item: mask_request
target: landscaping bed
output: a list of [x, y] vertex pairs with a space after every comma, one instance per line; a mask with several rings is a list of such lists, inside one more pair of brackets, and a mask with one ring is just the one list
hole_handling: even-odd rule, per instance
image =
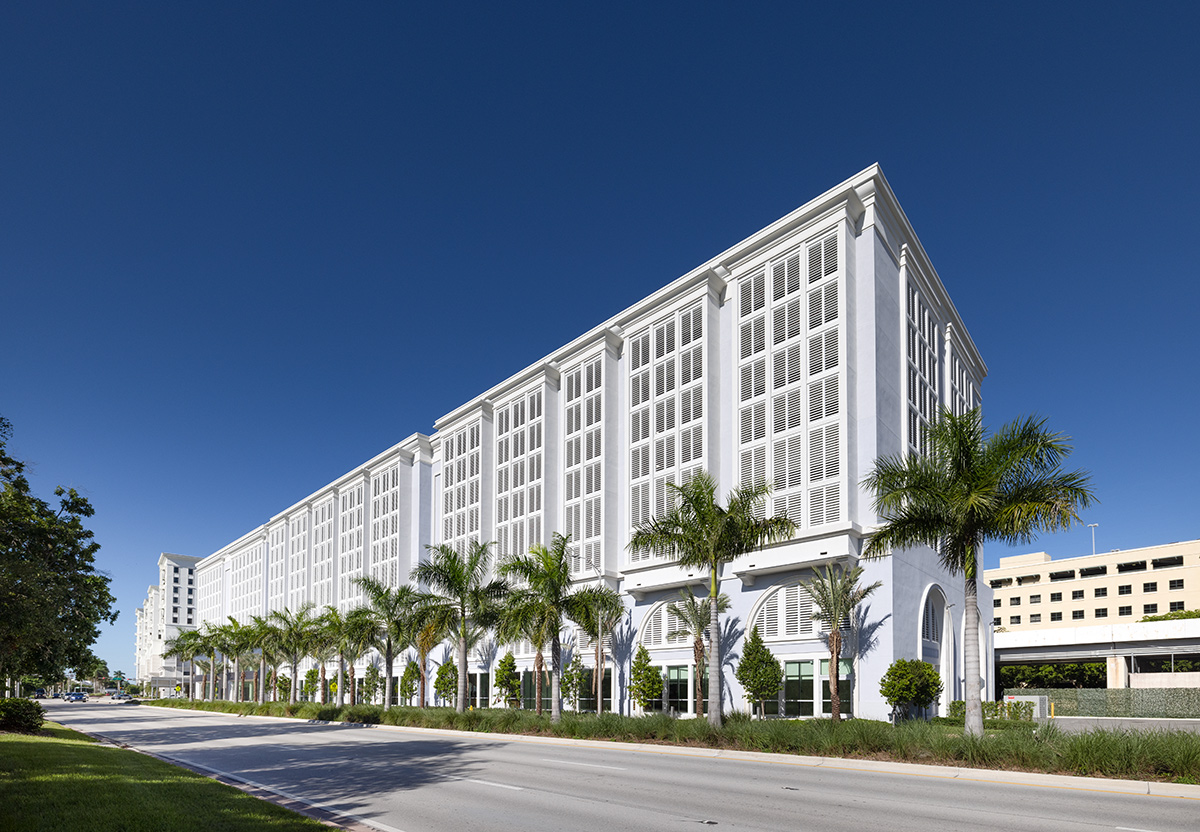
[[987, 720], [984, 737], [964, 737], [961, 720], [907, 721], [896, 725], [857, 718], [834, 724], [831, 720], [752, 720], [741, 714], [730, 717], [722, 728], [714, 728], [701, 719], [679, 719], [663, 714], [638, 717], [566, 713], [556, 725], [545, 715], [518, 709], [481, 709], [458, 713], [448, 708], [429, 708], [321, 705], [316, 703], [246, 703], [169, 700], [145, 704], [247, 715], [267, 715], [311, 720], [646, 743], [877, 760], [1200, 784], [1200, 735], [1181, 731], [1119, 731], [1061, 732], [1051, 723], [1008, 720]]

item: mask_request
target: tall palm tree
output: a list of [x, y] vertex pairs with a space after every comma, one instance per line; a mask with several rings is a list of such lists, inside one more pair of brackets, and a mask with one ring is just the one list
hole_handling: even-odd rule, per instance
[[206, 674], [208, 685], [207, 698], [210, 702], [216, 699], [216, 686], [218, 641], [214, 631], [207, 623], [203, 628], [197, 631], [197, 654], [209, 657]]
[[456, 711], [466, 711], [468, 634], [473, 627], [488, 627], [498, 619], [498, 606], [507, 591], [505, 581], [489, 578], [491, 560], [490, 543], [471, 542], [462, 554], [449, 544], [429, 546], [430, 558], [412, 570], [412, 578], [430, 588], [424, 607], [439, 629], [451, 633], [457, 642], [458, 691]]
[[568, 552], [569, 536], [555, 533], [549, 547], [539, 544], [532, 546], [527, 555], [512, 555], [501, 562], [499, 573], [515, 585], [506, 605], [506, 617], [538, 647], [535, 661], [537, 709], [541, 714], [542, 646], [549, 642], [551, 654], [551, 722], [558, 722], [561, 718], [561, 676], [562, 672], [561, 633], [565, 620], [581, 590], [573, 590]]
[[278, 644], [280, 652], [290, 665], [291, 683], [289, 690], [289, 703], [296, 703], [299, 685], [297, 677], [299, 663], [308, 653], [309, 644], [318, 625], [317, 619], [312, 615], [315, 605], [311, 602], [306, 602], [294, 611], [287, 609], [271, 611], [269, 619], [278, 629]]
[[200, 634], [194, 630], [188, 630], [180, 633], [166, 642], [164, 646], [164, 657], [177, 657], [183, 662], [192, 664], [192, 673], [189, 685], [189, 698], [193, 700], [196, 698], [195, 689], [195, 679], [196, 673], [195, 658], [202, 649]]
[[324, 614], [318, 620], [318, 625], [314, 630], [313, 636], [309, 646], [309, 654], [319, 666], [319, 700], [321, 704], [328, 704], [327, 664], [338, 655], [338, 642], [335, 634], [326, 625], [326, 620]]
[[256, 699], [259, 704], [265, 704], [267, 693], [267, 670], [269, 665], [273, 666], [278, 663], [279, 647], [279, 630], [268, 618], [256, 615], [251, 617], [251, 637], [252, 649], [258, 653], [259, 667], [256, 676]]
[[445, 638], [446, 634], [436, 616], [430, 614], [423, 605], [417, 611], [419, 617], [416, 623], [416, 632], [414, 643], [418, 656], [419, 682], [420, 686], [418, 704], [420, 708], [425, 708], [428, 688], [428, 657], [435, 647]]
[[240, 702], [242, 698], [244, 685], [244, 669], [241, 662], [251, 652], [254, 633], [252, 625], [245, 625], [232, 616], [228, 616], [228, 623], [217, 628], [221, 638], [222, 650], [228, 658], [232, 658], [234, 667], [233, 676], [237, 683], [233, 701]]
[[407, 584], [393, 588], [370, 576], [356, 578], [355, 582], [362, 588], [367, 600], [367, 609], [374, 621], [376, 633], [375, 646], [383, 656], [385, 668], [385, 688], [384, 695], [385, 707], [392, 706], [394, 690], [393, 675], [395, 657], [410, 645], [413, 637], [411, 624], [414, 609], [419, 599], [419, 591]]
[[1088, 473], [1061, 469], [1071, 449], [1066, 436], [1048, 431], [1043, 420], [1028, 417], [1010, 422], [989, 437], [978, 408], [958, 416], [944, 409], [924, 433], [926, 453], [878, 458], [863, 484], [874, 493], [874, 509], [882, 521], [864, 548], [865, 557], [882, 557], [897, 549], [926, 545], [935, 551], [947, 572], [963, 575], [965, 600], [964, 623], [966, 734], [982, 736], [977, 589], [980, 551], [985, 541], [994, 540], [1012, 544], [1032, 542], [1037, 533], [1064, 530], [1081, 521], [1078, 512], [1095, 502]]
[[602, 585], [583, 588], [572, 594], [567, 611], [568, 617], [580, 626], [595, 643], [595, 670], [593, 676], [593, 686], [596, 697], [597, 715], [603, 713], [603, 682], [605, 665], [604, 638], [612, 632], [624, 614], [624, 606], [618, 592]]
[[829, 626], [828, 644], [830, 656], [829, 684], [830, 688], [832, 721], [840, 721], [841, 700], [839, 691], [840, 677], [840, 659], [843, 641], [842, 628], [856, 607], [883, 584], [878, 581], [866, 587], [857, 584], [864, 570], [858, 565], [847, 569], [839, 565], [827, 564], [823, 573], [815, 569], [814, 578], [799, 582], [814, 601], [817, 608], [812, 615]]
[[[631, 536], [629, 549], [650, 548], [674, 551], [680, 565], [707, 570], [709, 574], [709, 597], [719, 596], [720, 569], [722, 565], [766, 544], [786, 539], [795, 532], [795, 524], [785, 516], [760, 517], [769, 488], [766, 484], [738, 487], [730, 493], [727, 507], [722, 507], [717, 500], [715, 479], [703, 469], [682, 486], [669, 485], [674, 497], [672, 506], [666, 513], [640, 525]], [[720, 649], [720, 626], [718, 605], [710, 605], [710, 666], [713, 677], [709, 685], [708, 719], [716, 727], [722, 724], [721, 702], [722, 684]]]
[[346, 690], [350, 690], [350, 704], [355, 704], [355, 676], [354, 663], [368, 650], [375, 631], [373, 617], [362, 607], [343, 612], [329, 604], [320, 618], [320, 626], [326, 633], [320, 637], [329, 639], [335, 647], [338, 660], [337, 705], [341, 708], [346, 702]]
[[[690, 586], [680, 591], [680, 600], [671, 603], [667, 608], [669, 613], [679, 624], [678, 628], [667, 633], [668, 639], [680, 636], [690, 637], [693, 641], [694, 661], [696, 672], [694, 691], [696, 716], [704, 716], [702, 697], [702, 682], [705, 666], [705, 641], [711, 625], [712, 598], [697, 598]], [[717, 598], [718, 613], [725, 613], [731, 605], [730, 598], [722, 592]]]

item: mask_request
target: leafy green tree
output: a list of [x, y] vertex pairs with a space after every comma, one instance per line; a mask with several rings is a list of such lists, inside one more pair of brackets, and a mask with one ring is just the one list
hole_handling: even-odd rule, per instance
[[364, 674], [362, 689], [365, 701], [369, 704], [373, 704], [375, 699], [383, 685], [383, 679], [379, 669], [375, 664], [371, 664], [367, 668]]
[[[628, 545], [630, 549], [660, 549], [674, 552], [681, 566], [707, 570], [709, 577], [709, 597], [718, 598], [721, 565], [771, 542], [783, 540], [794, 534], [795, 524], [785, 516], [762, 517], [764, 503], [770, 489], [768, 485], [742, 486], [730, 492], [727, 506], [723, 507], [717, 501], [715, 480], [707, 471], [701, 471], [682, 486], [669, 485], [674, 497], [673, 504], [667, 513], [640, 525], [634, 532]], [[720, 637], [710, 638], [709, 666], [712, 670], [709, 692], [708, 716], [711, 725], [720, 726], [722, 722], [721, 699], [722, 686]], [[710, 606], [710, 634], [721, 633], [718, 605]]]
[[281, 630], [264, 616], [251, 616], [251, 643], [258, 656], [259, 668], [256, 674], [256, 683], [257, 701], [263, 705], [267, 700], [268, 680], [268, 667], [277, 668], [282, 661]]
[[1107, 683], [1107, 669], [1104, 661], [1090, 663], [1075, 663], [1032, 665], [1003, 665], [998, 668], [998, 693], [1010, 688], [1105, 688]]
[[571, 703], [572, 709], [578, 712], [579, 708], [579, 698], [586, 683], [586, 670], [583, 664], [580, 651], [574, 650], [571, 661], [562, 673], [561, 689], [563, 698]]
[[11, 422], [0, 416], [0, 680], [14, 683], [22, 674], [40, 675], [50, 678], [62, 678], [66, 670], [86, 660], [90, 646], [96, 641], [101, 623], [116, 621], [109, 578], [95, 571], [94, 562], [99, 546], [82, 521], [94, 514], [91, 504], [73, 489], [56, 488], [57, 508], [34, 496], [24, 472], [24, 464], [7, 454], [7, 442], [12, 434]]
[[[340, 708], [344, 703], [344, 691], [349, 693], [351, 706], [356, 703], [355, 662], [369, 650], [376, 631], [374, 617], [364, 608], [355, 608], [343, 614], [335, 607], [328, 605], [320, 618], [320, 627], [326, 631], [326, 635], [336, 647], [338, 660], [337, 703]], [[348, 676], [348, 681], [343, 681]]]
[[561, 631], [571, 609], [579, 604], [583, 590], [573, 590], [568, 553], [569, 537], [555, 533], [549, 547], [539, 544], [532, 546], [527, 555], [512, 555], [501, 562], [499, 572], [514, 585], [506, 604], [505, 620], [515, 629], [529, 635], [538, 648], [535, 668], [538, 689], [536, 693], [539, 714], [541, 710], [541, 682], [542, 676], [541, 645], [548, 641], [551, 651], [551, 721], [558, 722], [561, 717]]
[[281, 676], [276, 679], [276, 688], [280, 700], [286, 699], [290, 702], [295, 702], [294, 698], [292, 694], [293, 687], [291, 683], [291, 678], [285, 676]]
[[883, 697], [894, 708], [901, 707], [906, 709], [911, 706], [922, 709], [927, 708], [940, 695], [943, 685], [937, 670], [929, 663], [916, 659], [898, 659], [890, 666], [881, 679], [880, 690]]
[[[294, 611], [287, 609], [272, 611], [268, 618], [278, 629], [278, 648], [290, 666], [291, 678], [295, 680], [298, 676], [298, 664], [307, 655], [316, 630], [320, 625], [313, 613], [315, 605], [307, 601]], [[290, 702], [294, 703], [298, 686], [289, 686]]]
[[847, 626], [854, 609], [883, 584], [878, 581], [865, 588], [858, 583], [863, 571], [862, 567], [856, 566], [846, 569], [839, 565], [828, 564], [824, 570], [814, 570], [814, 578], [800, 582], [818, 607], [813, 616], [829, 626], [828, 643], [830, 654], [829, 684], [831, 700], [832, 720], [836, 722], [840, 721], [841, 701], [839, 689], [840, 679], [840, 660], [843, 642], [842, 628]]
[[456, 709], [459, 713], [466, 711], [467, 693], [468, 637], [474, 627], [489, 627], [497, 621], [499, 604], [508, 590], [503, 580], [488, 580], [491, 562], [490, 543], [473, 543], [462, 554], [449, 544], [429, 546], [430, 558], [412, 570], [412, 579], [429, 587], [423, 607], [438, 631], [451, 633], [458, 643], [458, 692]]
[[516, 668], [516, 662], [513, 654], [510, 650], [498, 663], [495, 668], [495, 674], [494, 688], [501, 692], [506, 703], [509, 707], [514, 707], [520, 700], [520, 687], [521, 683], [519, 674]]
[[435, 677], [434, 689], [440, 699], [446, 702], [453, 701], [457, 695], [459, 675], [456, 665], [448, 661], [439, 667]]
[[874, 493], [874, 508], [883, 523], [869, 538], [863, 556], [882, 557], [894, 550], [926, 545], [935, 551], [947, 572], [963, 576], [965, 597], [964, 624], [966, 734], [980, 736], [983, 732], [980, 690], [979, 619], [976, 582], [980, 577], [979, 554], [985, 541], [996, 540], [1011, 544], [1031, 543], [1037, 533], [1064, 530], [1079, 522], [1079, 511], [1095, 501], [1086, 472], [1061, 469], [1071, 449], [1063, 435], [1048, 431], [1043, 420], [1028, 418], [1011, 422], [989, 437], [978, 408], [958, 416], [945, 409], [923, 433], [925, 452], [877, 459], [863, 484]]
[[650, 664], [650, 656], [644, 645], [639, 645], [631, 666], [630, 679], [630, 695], [642, 710], [649, 710], [654, 703], [661, 702], [663, 691], [663, 681], [661, 669]]
[[410, 661], [407, 664], [399, 682], [399, 692], [400, 700], [404, 705], [412, 705], [412, 699], [416, 692], [416, 687], [421, 675], [416, 662]]
[[[696, 716], [704, 716], [702, 685], [705, 669], [705, 643], [711, 624], [711, 598], [698, 599], [690, 586], [680, 591], [681, 600], [670, 603], [667, 610], [678, 627], [668, 632], [668, 639], [679, 636], [691, 637], [693, 644], [693, 656], [696, 669], [694, 689]], [[718, 613], [725, 613], [731, 604], [729, 597], [723, 593], [717, 597]]]
[[385, 708], [394, 702], [393, 682], [394, 663], [396, 655], [406, 649], [414, 640], [414, 611], [420, 604], [420, 593], [410, 585], [391, 587], [370, 576], [356, 578], [355, 582], [362, 588], [367, 599], [367, 609], [375, 625], [374, 647], [380, 652], [384, 661], [385, 695]]
[[306, 671], [302, 688], [303, 695], [310, 701], [315, 701], [318, 688], [320, 682], [318, 669], [314, 667]]
[[783, 672], [780, 663], [763, 642], [757, 627], [753, 627], [743, 649], [743, 654], [736, 671], [736, 677], [746, 691], [748, 698], [758, 702], [760, 717], [765, 717], [765, 700], [770, 699], [777, 699], [783, 679]]

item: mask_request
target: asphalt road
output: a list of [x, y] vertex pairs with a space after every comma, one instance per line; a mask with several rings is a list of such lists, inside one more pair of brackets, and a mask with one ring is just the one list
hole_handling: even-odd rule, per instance
[[[441, 832], [445, 830], [682, 830], [701, 826], [732, 830], [798, 830], [818, 832], [882, 829], [892, 832], [942, 830], [1195, 832], [1200, 826], [1200, 786], [1156, 786], [1150, 795], [1145, 785], [1013, 773], [724, 752], [541, 739], [514, 739], [491, 735], [333, 725], [177, 711], [101, 701], [84, 704], [50, 703], [50, 719], [155, 754], [228, 775], [286, 797], [297, 798], [385, 832]], [[1125, 787], [1142, 793], [1112, 792]]]

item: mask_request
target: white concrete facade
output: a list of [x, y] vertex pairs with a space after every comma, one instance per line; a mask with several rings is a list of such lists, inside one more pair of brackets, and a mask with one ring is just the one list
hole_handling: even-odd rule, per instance
[[143, 686], [148, 696], [151, 691], [165, 692], [190, 683], [192, 670], [191, 663], [163, 656], [164, 646], [182, 632], [197, 628], [196, 605], [195, 566], [201, 559], [197, 557], [167, 553], [161, 553], [158, 563], [159, 579], [157, 584], [148, 587], [146, 601], [136, 612], [136, 631], [135, 680]]
[[[780, 708], [795, 715], [819, 714], [828, 653], [807, 598], [795, 585], [821, 563], [855, 563], [877, 518], [860, 483], [877, 456], [919, 451], [920, 429], [940, 405], [959, 412], [979, 405], [985, 365], [880, 169], [873, 165], [436, 421], [433, 435], [414, 434], [197, 563], [197, 622], [223, 622], [309, 602], [346, 609], [362, 602], [351, 579], [368, 573], [392, 584], [404, 583], [431, 544], [495, 541], [497, 554], [519, 553], [559, 532], [571, 535], [573, 572], [581, 583], [601, 580], [621, 591], [628, 609], [610, 651], [615, 709], [632, 712], [626, 691], [631, 654], [641, 642], [670, 679], [686, 680], [693, 671], [690, 646], [670, 641], [665, 606], [687, 585], [704, 594], [706, 577], [658, 553], [627, 550], [631, 528], [665, 508], [668, 483], [682, 483], [702, 467], [715, 475], [722, 495], [740, 483], [772, 482], [768, 512], [789, 515], [799, 527], [795, 538], [726, 565], [720, 587], [733, 601], [726, 620], [726, 709], [747, 707], [732, 672], [744, 635], [756, 624], [789, 674]], [[843, 660], [855, 683], [849, 709], [866, 717], [886, 717], [877, 679], [894, 659], [922, 657], [938, 666], [946, 683], [943, 701], [962, 696], [963, 585], [925, 548], [865, 564], [865, 582], [884, 581], [860, 612], [859, 635]], [[506, 647], [472, 654], [472, 672], [489, 672]], [[584, 635], [571, 632], [568, 640], [590, 666], [593, 653]], [[983, 671], [990, 675], [990, 628], [982, 627]], [[513, 649], [523, 666], [533, 663], [528, 644]], [[687, 693], [666, 704], [686, 713], [691, 706]], [[992, 596], [984, 583], [979, 591], [984, 616]]]

